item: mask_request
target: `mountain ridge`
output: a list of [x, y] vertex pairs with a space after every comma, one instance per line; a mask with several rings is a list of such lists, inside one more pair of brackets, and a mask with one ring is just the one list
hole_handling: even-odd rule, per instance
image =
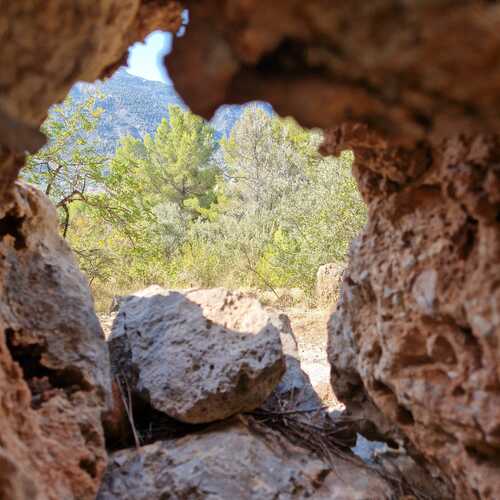
[[[97, 106], [104, 109], [96, 130], [89, 135], [89, 140], [96, 141], [99, 154], [113, 155], [120, 142], [120, 138], [126, 135], [131, 135], [136, 138], [142, 138], [147, 134], [153, 135], [164, 117], [168, 120], [168, 106], [172, 104], [188, 109], [172, 85], [154, 80], [148, 80], [128, 73], [125, 68], [120, 68], [111, 78], [93, 84], [81, 82], [76, 83], [69, 94], [75, 103], [81, 102], [88, 96], [98, 92], [103, 93], [103, 98], [97, 100]], [[217, 139], [229, 136], [230, 132], [245, 108], [252, 103], [241, 105], [229, 105], [223, 106], [217, 110], [210, 122], [215, 130]], [[255, 103], [271, 114], [272, 108], [268, 103]]]

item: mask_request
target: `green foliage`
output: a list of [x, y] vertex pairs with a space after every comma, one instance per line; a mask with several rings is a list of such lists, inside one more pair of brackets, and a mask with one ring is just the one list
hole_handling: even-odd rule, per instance
[[310, 294], [314, 288], [318, 266], [331, 261], [344, 262], [350, 240], [359, 232], [367, 216], [351, 173], [352, 154], [346, 153], [340, 158], [323, 158], [316, 152], [322, 136], [318, 133], [305, 131], [292, 121], [270, 116], [259, 108], [247, 108], [228, 139], [221, 141], [225, 174], [219, 203], [215, 205], [217, 209], [209, 220], [199, 220], [189, 225], [189, 233], [184, 239], [184, 246], [174, 259], [179, 270], [173, 279], [180, 286], [196, 285], [203, 286], [225, 285], [230, 287], [289, 288], [301, 288]]
[[131, 252], [142, 260], [157, 258], [161, 266], [167, 266], [165, 260], [174, 255], [183, 244], [189, 222], [199, 217], [209, 217], [210, 206], [217, 200], [214, 190], [220, 170], [210, 162], [216, 147], [212, 128], [200, 118], [176, 106], [169, 106], [170, 122], [163, 120], [153, 138], [146, 135], [143, 141], [125, 136], [112, 161], [109, 173], [101, 179], [106, 193], [97, 200], [101, 217], [114, 225], [115, 229], [128, 238], [132, 245]]
[[[155, 283], [173, 287], [201, 286], [255, 287], [273, 290], [277, 288], [300, 288], [310, 294], [314, 288], [317, 268], [324, 263], [344, 261], [349, 243], [365, 223], [366, 212], [351, 174], [352, 154], [346, 153], [339, 158], [324, 158], [316, 151], [322, 138], [320, 133], [303, 130], [293, 121], [271, 116], [259, 107], [247, 107], [227, 138], [217, 142], [213, 128], [201, 119], [177, 106], [168, 107], [169, 121], [163, 120], [154, 135], [139, 139], [124, 137], [105, 170], [91, 146], [78, 141], [78, 132], [96, 124], [91, 120], [99, 115], [89, 102], [79, 113], [70, 117], [72, 125], [61, 129], [54, 117], [46, 126], [53, 149], [49, 160], [31, 159], [30, 179], [45, 188], [54, 176], [57, 151], [64, 151], [63, 138], [67, 130], [73, 130], [65, 144], [71, 144], [71, 165], [84, 158], [82, 170], [98, 188], [81, 197], [71, 207], [72, 223], [68, 231], [68, 239], [93, 287], [101, 297]], [[55, 202], [66, 195], [75, 175], [64, 152], [61, 162], [68, 161], [56, 174], [64, 179], [49, 191]], [[79, 148], [88, 147], [86, 156]]]
[[97, 126], [103, 110], [95, 106], [99, 95], [94, 94], [76, 106], [69, 96], [62, 104], [53, 107], [48, 118], [41, 129], [49, 139], [48, 144], [34, 155], [28, 157], [26, 166], [22, 173], [25, 180], [40, 187], [49, 196], [61, 213], [64, 237], [66, 235], [70, 221], [70, 205], [76, 201], [85, 199], [88, 192], [96, 187], [101, 177], [106, 162], [106, 158], [96, 153], [96, 144], [88, 141], [88, 136]]
[[157, 202], [167, 200], [183, 208], [194, 206], [208, 208], [214, 199], [212, 193], [219, 171], [211, 162], [214, 153], [217, 147], [214, 137], [214, 130], [199, 117], [176, 106], [170, 104], [169, 109], [170, 120], [163, 119], [153, 138], [146, 134], [144, 141], [145, 158], [141, 158], [144, 171], [151, 187], [155, 189]]

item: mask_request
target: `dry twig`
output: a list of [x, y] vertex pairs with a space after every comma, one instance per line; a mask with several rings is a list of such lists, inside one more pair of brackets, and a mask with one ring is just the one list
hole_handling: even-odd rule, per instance
[[[136, 429], [134, 422], [132, 404], [132, 400], [130, 388], [126, 378], [122, 375], [121, 377], [115, 377], [125, 409], [132, 431], [136, 447], [138, 450], [141, 446], [139, 436]], [[127, 389], [127, 399], [123, 392], [122, 382], [121, 382], [120, 378], [124, 381]]]

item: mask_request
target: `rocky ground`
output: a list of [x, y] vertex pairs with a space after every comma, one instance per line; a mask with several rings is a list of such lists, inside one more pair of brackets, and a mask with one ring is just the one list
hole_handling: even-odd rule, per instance
[[[321, 376], [326, 360], [317, 356], [325, 339], [325, 311], [319, 312], [311, 317], [302, 310], [292, 310], [293, 321], [281, 311], [264, 306], [251, 294], [218, 289], [168, 290], [153, 286], [120, 300], [118, 314], [101, 318], [109, 347], [114, 400], [112, 412], [105, 416], [104, 423], [109, 461], [98, 496], [99, 500], [170, 498], [246, 498], [250, 499], [293, 498], [365, 499], [367, 490], [380, 500], [409, 491], [400, 473], [389, 472], [365, 458], [374, 457], [374, 446], [366, 447], [367, 457], [350, 449], [356, 445], [356, 435], [338, 405], [326, 408], [334, 399], [319, 397], [302, 368], [299, 346], [312, 330], [308, 344], [315, 343], [312, 353], [302, 346], [301, 351], [313, 369], [315, 358], [323, 369], [311, 371], [319, 385], [327, 383]], [[294, 335], [294, 326], [301, 336]]]
[[333, 409], [340, 409], [344, 407], [337, 399], [332, 390], [330, 382], [330, 367], [327, 358], [326, 350], [327, 338], [327, 323], [329, 316], [329, 309], [312, 309], [301, 306], [287, 309], [284, 312], [290, 319], [294, 333], [298, 341], [302, 369], [307, 373], [315, 390], [318, 394], [324, 403]]
[[[329, 385], [330, 370], [326, 357], [327, 321], [330, 315], [325, 309], [264, 307], [252, 293], [222, 289], [168, 290], [153, 286], [117, 300], [119, 312], [100, 317], [109, 347], [113, 388], [113, 410], [104, 417], [104, 425], [109, 462], [98, 496], [99, 500], [162, 498], [167, 492], [175, 498], [238, 498], [259, 499], [276, 498], [381, 499], [403, 498], [406, 493], [417, 499], [435, 498], [436, 485], [431, 477], [407, 453], [404, 447], [389, 449], [384, 443], [366, 440], [359, 435], [352, 419], [335, 397]], [[437, 498], [448, 498], [439, 492]]]

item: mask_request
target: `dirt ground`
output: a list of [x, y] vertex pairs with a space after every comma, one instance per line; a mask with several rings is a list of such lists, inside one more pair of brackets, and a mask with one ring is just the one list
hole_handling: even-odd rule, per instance
[[330, 385], [330, 368], [328, 363], [326, 350], [327, 338], [327, 323], [330, 313], [328, 310], [320, 309], [307, 309], [299, 307], [284, 310], [283, 312], [289, 316], [292, 326], [292, 328], [299, 344], [299, 350], [302, 369], [306, 372], [310, 379], [313, 386], [325, 405], [338, 409], [343, 408], [343, 405], [337, 401]]

